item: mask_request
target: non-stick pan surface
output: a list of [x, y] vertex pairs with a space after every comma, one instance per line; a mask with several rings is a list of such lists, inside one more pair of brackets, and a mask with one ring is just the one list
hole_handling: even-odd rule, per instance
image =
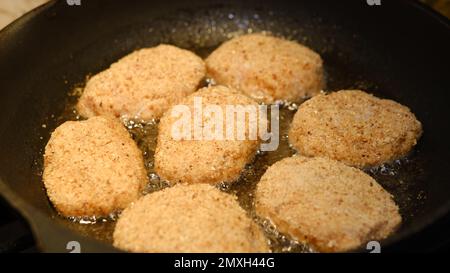
[[[365, 0], [345, 1], [229, 1], [184, 0], [142, 1], [82, 0], [80, 6], [69, 6], [66, 1], [53, 1], [29, 13], [0, 32], [0, 192], [29, 222], [42, 249], [46, 251], [65, 252], [68, 241], [80, 241], [84, 251], [115, 251], [112, 247], [85, 236], [83, 228], [57, 216], [46, 196], [40, 176], [43, 150], [52, 130], [63, 121], [60, 117], [70, 99], [69, 92], [84, 82], [86, 77], [107, 68], [114, 61], [136, 49], [167, 43], [194, 50], [204, 56], [232, 34], [265, 30], [302, 42], [319, 52], [323, 57], [328, 75], [328, 90], [356, 88], [367, 89], [379, 96], [393, 99], [410, 107], [424, 126], [424, 134], [410, 159], [411, 163], [401, 170], [401, 174], [404, 192], [397, 190], [397, 199], [409, 203], [403, 206], [404, 223], [400, 230], [385, 242], [385, 246], [395, 246], [448, 213], [450, 206], [450, 162], [447, 156], [450, 149], [449, 88], [450, 34], [448, 20], [432, 12], [416, 2], [402, 1], [381, 1], [381, 5], [370, 5]], [[390, 191], [395, 191], [400, 180], [398, 176], [392, 179], [383, 179], [383, 186]]]

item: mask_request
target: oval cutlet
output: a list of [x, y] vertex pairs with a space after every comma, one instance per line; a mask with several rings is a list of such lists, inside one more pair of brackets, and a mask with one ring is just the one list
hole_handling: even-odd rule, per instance
[[261, 34], [251, 34], [238, 37], [224, 43], [206, 59], [207, 70], [208, 76], [212, 77], [217, 83], [235, 88], [257, 101], [270, 104], [278, 100], [297, 102], [303, 99], [318, 94], [324, 87], [324, 77], [322, 59], [317, 53], [299, 43]]
[[323, 95], [319, 95], [303, 103], [294, 117], [289, 133], [289, 141], [303, 156], [319, 156], [331, 158], [356, 167], [366, 167], [379, 165], [385, 162], [397, 159], [407, 154], [416, 144], [422, 133], [422, 128], [421, 124], [407, 107], [393, 101], [379, 98], [358, 90], [345, 90]]
[[371, 240], [380, 240], [385, 238], [395, 230], [401, 223], [401, 217], [397, 207], [390, 194], [383, 189], [375, 180], [360, 170], [326, 158], [309, 158], [296, 156], [281, 160], [268, 168], [258, 184], [255, 197], [255, 206], [257, 214], [271, 220], [277, 227], [279, 231], [288, 234], [295, 239], [307, 243], [316, 251], [329, 252], [340, 252], [352, 250]]
[[156, 47], [138, 50], [128, 55], [111, 65], [111, 67], [89, 79], [77, 106], [78, 113], [86, 118], [100, 115], [148, 121], [154, 119], [159, 119], [170, 106], [177, 103], [180, 99], [194, 92], [205, 75], [206, 69], [203, 60], [192, 52], [168, 45], [160, 45]]
[[49, 198], [59, 213], [65, 216], [106, 216], [113, 212], [123, 209], [139, 198], [144, 187], [147, 182], [147, 177], [141, 152], [121, 123], [115, 120], [101, 117], [94, 117], [84, 121], [68, 121], [59, 126], [52, 134], [45, 150], [43, 180]]
[[212, 186], [204, 184], [189, 185], [177, 184], [176, 186], [146, 195], [124, 211], [120, 216], [114, 231], [114, 246], [127, 251], [136, 252], [210, 252], [214, 253], [223, 252], [269, 252], [266, 240], [261, 229], [247, 216], [245, 211], [239, 205], [235, 196], [220, 191]]
[[[193, 140], [177, 140], [172, 137], [172, 129], [177, 119], [171, 116], [171, 108], [161, 120], [159, 126], [157, 145], [155, 152], [155, 170], [160, 177], [171, 183], [203, 183], [216, 184], [222, 182], [232, 182], [237, 179], [247, 163], [251, 161], [256, 153], [259, 144], [259, 140]], [[216, 86], [201, 89], [188, 97], [179, 104], [189, 106], [192, 114], [194, 110], [193, 102], [195, 97], [202, 97], [202, 105], [217, 105], [222, 107], [224, 114], [226, 105], [253, 105], [257, 107], [257, 103], [233, 89], [222, 86]], [[234, 123], [235, 131], [238, 123]]]

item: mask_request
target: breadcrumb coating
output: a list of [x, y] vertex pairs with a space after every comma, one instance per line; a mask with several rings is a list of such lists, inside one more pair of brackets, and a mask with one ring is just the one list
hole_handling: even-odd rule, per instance
[[206, 69], [203, 60], [192, 52], [169, 45], [160, 45], [156, 47], [138, 50], [128, 55], [111, 65], [111, 67], [89, 79], [77, 106], [78, 112], [85, 117], [90, 117], [100, 115], [148, 121], [154, 119], [159, 119], [166, 110], [181, 99], [194, 92], [205, 75]]
[[317, 156], [328, 157], [356, 167], [366, 167], [379, 165], [385, 162], [397, 159], [407, 154], [416, 144], [422, 133], [422, 126], [408, 107], [402, 105], [391, 100], [381, 99], [359, 90], [343, 90], [326, 95], [322, 94], [307, 101], [300, 106], [292, 122], [289, 134], [289, 142], [304, 156]]
[[387, 192], [371, 177], [360, 170], [326, 158], [309, 158], [297, 156], [281, 160], [268, 168], [257, 186], [256, 195], [256, 211], [260, 216], [268, 218], [277, 226], [278, 230], [287, 234], [300, 241], [308, 243], [315, 251], [328, 252], [340, 252], [352, 250], [371, 240], [380, 240], [385, 238], [395, 230], [401, 223], [401, 217], [391, 195]]
[[324, 88], [324, 82], [323, 63], [321, 57], [315, 52], [299, 43], [261, 34], [251, 34], [238, 37], [224, 43], [206, 59], [207, 72], [217, 83], [233, 87], [259, 102], [272, 103], [278, 100], [284, 100], [294, 102], [300, 101], [305, 97], [309, 97], [315, 95]]
[[[169, 110], [160, 121], [157, 145], [155, 153], [155, 169], [159, 176], [171, 183], [203, 183], [216, 184], [222, 182], [232, 182], [237, 179], [247, 163], [252, 160], [258, 148], [259, 141], [246, 138], [245, 140], [185, 140], [175, 140], [171, 134], [173, 126], [177, 119], [171, 115], [171, 110]], [[222, 86], [215, 86], [204, 88], [186, 98], [179, 104], [188, 106], [193, 113], [194, 109], [193, 102], [195, 97], [201, 97], [203, 105], [217, 105], [221, 107], [224, 114], [226, 105], [252, 105], [257, 106], [257, 103], [233, 89]], [[235, 121], [234, 128], [239, 125]]]
[[136, 252], [192, 252], [199, 253], [208, 252], [212, 253], [223, 252], [268, 252], [269, 250], [266, 240], [261, 229], [247, 216], [245, 211], [239, 206], [235, 196], [220, 191], [212, 186], [204, 184], [186, 185], [182, 183], [175, 186], [145, 196], [128, 208], [121, 214], [114, 231], [114, 246], [127, 251]]
[[147, 177], [142, 154], [124, 127], [118, 121], [102, 117], [94, 117], [84, 121], [68, 121], [61, 125], [53, 132], [45, 150], [43, 180], [49, 198], [59, 213], [65, 216], [106, 216], [113, 212], [123, 209], [139, 198], [144, 186], [147, 182]]

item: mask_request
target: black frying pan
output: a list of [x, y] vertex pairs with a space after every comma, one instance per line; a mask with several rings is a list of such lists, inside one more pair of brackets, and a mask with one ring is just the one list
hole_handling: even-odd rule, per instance
[[32, 11], [0, 32], [0, 191], [6, 200], [21, 212], [28, 221], [41, 248], [46, 251], [67, 252], [66, 247], [69, 241], [80, 241], [83, 251], [115, 251], [112, 247], [92, 239], [92, 230], [85, 232], [84, 228], [58, 217], [47, 199], [40, 176], [43, 149], [52, 130], [63, 121], [59, 118], [69, 100], [67, 94], [75, 86], [84, 82], [87, 75], [101, 71], [114, 61], [138, 48], [153, 46], [163, 42], [194, 50], [202, 56], [226, 39], [229, 32], [267, 30], [304, 43], [319, 52], [324, 59], [328, 75], [328, 89], [357, 88], [367, 89], [379, 96], [393, 99], [410, 107], [424, 126], [424, 134], [410, 159], [414, 163], [401, 170], [406, 186], [398, 191], [396, 181], [382, 180], [383, 187], [398, 193], [397, 199], [410, 200], [407, 206], [400, 203], [405, 220], [400, 230], [382, 245], [395, 247], [449, 213], [450, 206], [450, 189], [448, 152], [450, 147], [449, 94], [450, 33], [448, 20], [434, 13], [417, 2], [381, 0], [381, 5], [368, 5], [366, 0], [344, 1], [243, 1], [169, 0], [143, 1], [81, 0], [81, 6], [69, 6], [66, 1], [53, 1]]

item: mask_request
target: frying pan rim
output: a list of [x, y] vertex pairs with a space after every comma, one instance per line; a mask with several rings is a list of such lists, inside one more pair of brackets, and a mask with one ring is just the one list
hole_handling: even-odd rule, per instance
[[8, 32], [17, 24], [21, 22], [26, 19], [31, 19], [39, 12], [44, 9], [49, 8], [50, 8], [50, 6], [55, 4], [59, 0], [49, 0], [49, 1], [38, 6], [25, 13], [11, 22], [1, 29], [0, 30], [0, 38]]
[[446, 28], [450, 28], [450, 18], [449, 18], [433, 9], [429, 6], [417, 0], [413, 0], [415, 1], [405, 1], [407, 2], [411, 5], [425, 13], [432, 18], [433, 18], [438, 22], [446, 27]]
[[[40, 249], [44, 251], [46, 250], [42, 243], [45, 240], [38, 235], [39, 231], [37, 217], [44, 219], [48, 222], [52, 220], [50, 219], [37, 209], [29, 205], [23, 198], [16, 194], [4, 180], [0, 176], [0, 196], [4, 198], [10, 206], [17, 210], [19, 214], [23, 216], [29, 225], [33, 235]], [[399, 232], [383, 241], [385, 246], [389, 246], [398, 243], [430, 226], [434, 223], [441, 219], [450, 212], [450, 201], [449, 199], [435, 210], [429, 213], [428, 217], [418, 224], [410, 226], [407, 230]], [[43, 12], [58, 2], [55, 0], [51, 0], [31, 10], [15, 20], [0, 30], [0, 41], [4, 35], [14, 35], [14, 27], [21, 23], [26, 24], [26, 20], [33, 20], [34, 17]], [[423, 3], [417, 1], [399, 1], [404, 5], [409, 6], [417, 10], [440, 25], [448, 29], [450, 28], [450, 19], [439, 13]], [[85, 236], [71, 230], [58, 223], [51, 223], [49, 224], [57, 225], [61, 228], [67, 229], [71, 233], [77, 236]], [[94, 240], [102, 245], [104, 243]], [[115, 248], [109, 246], [112, 250]]]

